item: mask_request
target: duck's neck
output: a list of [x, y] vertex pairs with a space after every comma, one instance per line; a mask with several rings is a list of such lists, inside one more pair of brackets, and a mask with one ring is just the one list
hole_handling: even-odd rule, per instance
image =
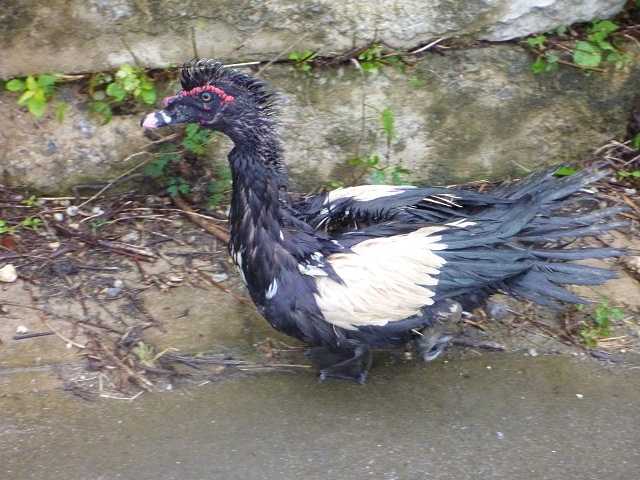
[[279, 257], [284, 254], [284, 235], [282, 231], [283, 215], [287, 216], [287, 212], [281, 210], [281, 202], [286, 202], [286, 174], [282, 163], [280, 142], [274, 132], [252, 131], [240, 139], [232, 137], [236, 145], [229, 156], [233, 182], [233, 189], [230, 213], [230, 229], [231, 233], [230, 248], [232, 256], [240, 268], [251, 293], [257, 303], [261, 303], [277, 275], [281, 263]]

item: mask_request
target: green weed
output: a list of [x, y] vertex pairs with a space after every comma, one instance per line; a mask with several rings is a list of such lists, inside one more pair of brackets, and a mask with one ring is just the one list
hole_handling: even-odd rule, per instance
[[[610, 64], [617, 68], [621, 68], [630, 62], [631, 57], [617, 47], [613, 41], [612, 36], [620, 28], [618, 24], [611, 20], [599, 20], [592, 23], [587, 29], [585, 37], [577, 41], [569, 47], [560, 43], [557, 38], [553, 41], [548, 35], [543, 34], [530, 37], [524, 42], [530, 49], [536, 53], [536, 58], [530, 67], [534, 74], [550, 73], [557, 70], [559, 63], [568, 61], [567, 55], [570, 55], [571, 62], [576, 66], [586, 70], [600, 69], [604, 63]], [[557, 30], [550, 35], [563, 36], [566, 32], [566, 28]], [[565, 60], [561, 59], [564, 53]]]
[[143, 342], [140, 340], [132, 350], [142, 365], [150, 368], [154, 367], [155, 363], [157, 359], [154, 347]]
[[[175, 152], [175, 146], [165, 145], [152, 161], [144, 167], [144, 175], [153, 179], [172, 197], [190, 194], [197, 183], [197, 177], [201, 177], [203, 173], [198, 167], [199, 158], [205, 155], [207, 147], [215, 137], [214, 133], [195, 124], [189, 124], [185, 127], [183, 139], [179, 143], [184, 150]], [[209, 198], [209, 205], [217, 205], [228, 191], [231, 176], [230, 171], [219, 168], [215, 180], [211, 181], [207, 187]]]
[[413, 76], [409, 78], [409, 83], [410, 87], [416, 89], [420, 89], [426, 86], [427, 82], [421, 79], [416, 76]]
[[176, 197], [180, 195], [188, 195], [191, 191], [191, 185], [183, 178], [179, 176], [172, 176], [168, 178], [166, 189], [168, 194], [173, 197]]
[[16, 227], [12, 226], [10, 226], [6, 220], [0, 219], [0, 234], [12, 234], [16, 231]]
[[31, 195], [30, 197], [21, 201], [20, 203], [24, 205], [29, 207], [33, 207], [37, 205], [38, 204], [38, 200], [36, 196], [35, 195]]
[[89, 94], [92, 99], [89, 110], [100, 117], [104, 123], [108, 123], [112, 117], [114, 107], [130, 102], [146, 105], [154, 105], [157, 99], [157, 91], [153, 80], [147, 74], [144, 69], [126, 64], [120, 67], [114, 74], [106, 73], [98, 73], [89, 80]]
[[617, 173], [620, 178], [627, 179], [631, 179], [640, 180], [640, 170], [635, 170], [631, 171], [618, 171]]
[[202, 128], [197, 124], [188, 124], [185, 129], [185, 136], [182, 142], [183, 147], [194, 155], [199, 156], [203, 155], [206, 151], [206, 147], [210, 142], [214, 133], [207, 129]]
[[310, 74], [312, 70], [313, 66], [313, 61], [317, 54], [317, 53], [310, 50], [305, 50], [303, 51], [293, 51], [288, 55], [288, 59], [293, 62], [296, 69], [301, 72], [306, 74]]
[[596, 347], [598, 343], [599, 339], [607, 337], [611, 335], [611, 327], [613, 322], [622, 320], [624, 317], [624, 311], [617, 307], [610, 307], [606, 301], [597, 305], [595, 309], [590, 313], [588, 318], [583, 324], [579, 332], [579, 336], [584, 344], [589, 347]]
[[604, 61], [611, 63], [617, 68], [621, 68], [630, 61], [629, 55], [620, 51], [612, 42], [610, 36], [619, 29], [618, 24], [610, 20], [600, 20], [592, 23], [588, 30], [587, 40], [576, 42], [573, 58], [574, 63], [582, 67], [589, 68], [597, 67]]
[[379, 71], [383, 67], [388, 65], [393, 66], [399, 70], [404, 71], [404, 64], [400, 55], [390, 53], [386, 53], [382, 45], [380, 44], [374, 43], [358, 55], [357, 59], [363, 71], [367, 73], [374, 73]]
[[[27, 107], [28, 111], [37, 118], [43, 117], [47, 110], [47, 108], [55, 93], [55, 86], [59, 76], [52, 74], [42, 74], [37, 76], [30, 75], [23, 79], [17, 78], [8, 81], [5, 85], [6, 90], [16, 93], [22, 93], [17, 101], [18, 105]], [[56, 118], [61, 120], [67, 105], [59, 102], [56, 112]]]
[[20, 224], [21, 227], [36, 231], [41, 227], [43, 222], [40, 218], [34, 217], [27, 217], [21, 221]]
[[556, 176], [562, 177], [566, 176], [569, 176], [574, 174], [577, 173], [578, 169], [574, 167], [567, 166], [563, 166], [559, 168], [554, 172], [555, 177]]
[[[400, 165], [391, 165], [391, 149], [393, 140], [397, 137], [397, 133], [395, 123], [395, 115], [391, 109], [387, 107], [380, 114], [380, 127], [384, 134], [386, 146], [386, 150], [383, 163], [382, 156], [378, 153], [372, 153], [365, 156], [359, 156], [352, 158], [347, 161], [347, 165], [360, 171], [360, 175], [354, 180], [359, 181], [362, 177], [366, 177], [371, 184], [391, 184], [398, 185], [407, 184], [405, 176], [412, 172]], [[331, 188], [337, 188], [345, 185], [341, 182], [330, 182], [327, 186]]]
[[216, 176], [215, 180], [209, 182], [208, 189], [209, 196], [208, 203], [209, 208], [215, 208], [221, 205], [227, 198], [232, 186], [232, 176], [230, 168], [227, 163], [221, 163], [216, 170]]
[[92, 220], [89, 224], [91, 230], [94, 235], [96, 234], [99, 229], [109, 223], [107, 220], [103, 219], [95, 219], [97, 220]]

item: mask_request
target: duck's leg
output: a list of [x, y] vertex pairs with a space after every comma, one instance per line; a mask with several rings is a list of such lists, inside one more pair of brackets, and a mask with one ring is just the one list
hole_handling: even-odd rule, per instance
[[441, 355], [451, 343], [456, 335], [452, 333], [452, 329], [459, 325], [462, 315], [462, 307], [458, 302], [451, 300], [444, 300], [432, 308], [429, 313], [432, 317], [432, 326], [426, 328], [421, 331], [419, 336], [414, 339], [414, 345], [419, 356], [426, 362], [433, 361]]
[[439, 357], [446, 349], [450, 344], [454, 336], [446, 331], [447, 330], [444, 326], [438, 325], [438, 326], [423, 330], [422, 335], [415, 338], [414, 343], [418, 356], [426, 362], [432, 361]]
[[315, 347], [308, 350], [306, 354], [315, 366], [320, 369], [320, 374], [319, 378], [321, 382], [331, 378], [350, 380], [362, 384], [366, 382], [367, 375], [372, 361], [372, 356], [369, 347], [365, 344], [357, 343], [338, 349], [334, 349], [327, 347]]

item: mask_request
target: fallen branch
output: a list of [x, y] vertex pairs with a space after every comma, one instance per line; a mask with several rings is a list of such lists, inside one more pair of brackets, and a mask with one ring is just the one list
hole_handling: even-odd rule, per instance
[[182, 198], [177, 196], [173, 197], [173, 201], [187, 216], [191, 221], [205, 230], [224, 243], [228, 243], [230, 238], [229, 234], [227, 230], [201, 217], [201, 215], [194, 211]]
[[17, 334], [12, 337], [13, 340], [21, 340], [34, 338], [44, 336], [54, 335], [54, 332], [50, 331], [46, 332], [37, 332], [21, 334]]
[[[100, 197], [103, 193], [114, 185], [120, 180], [148, 163], [150, 159], [149, 158], [129, 169], [111, 181], [95, 194], [77, 206], [81, 208], [96, 199]], [[121, 163], [125, 163], [132, 159], [141, 155], [153, 155], [149, 152], [145, 150], [154, 145], [172, 140], [176, 138], [178, 134], [170, 134], [170, 135], [151, 142], [145, 145], [141, 151], [132, 154], [125, 158]]]
[[98, 239], [88, 234], [72, 230], [55, 223], [54, 228], [67, 237], [73, 238], [90, 245], [103, 247], [108, 249], [115, 253], [143, 260], [150, 261], [155, 260], [157, 257], [152, 251], [146, 248], [132, 245], [121, 242]]

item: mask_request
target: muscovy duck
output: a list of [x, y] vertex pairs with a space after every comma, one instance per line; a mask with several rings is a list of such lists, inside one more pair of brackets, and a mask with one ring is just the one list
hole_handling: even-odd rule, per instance
[[203, 58], [185, 64], [180, 71], [181, 91], [163, 100], [163, 109], [146, 115], [141, 124], [147, 129], [192, 122], [224, 133], [236, 144], [229, 155], [233, 184], [230, 214], [230, 253], [258, 309], [274, 328], [312, 345], [308, 354], [320, 370], [320, 379], [345, 378], [364, 383], [371, 363], [371, 348], [416, 341], [424, 360], [434, 359], [446, 346], [450, 337], [438, 332], [439, 321], [480, 305], [491, 294], [500, 291], [544, 305], [554, 305], [560, 302], [586, 303], [562, 287], [569, 284], [598, 285], [616, 276], [611, 270], [570, 263], [575, 260], [621, 256], [625, 252], [610, 248], [555, 248], [549, 245], [562, 239], [593, 235], [626, 225], [613, 219], [623, 206], [578, 213], [568, 214], [561, 208], [584, 187], [608, 173], [594, 169], [560, 179], [553, 168], [484, 194], [463, 189], [376, 185], [342, 188], [292, 203], [287, 192], [287, 177], [276, 121], [276, 96], [265, 82]]

